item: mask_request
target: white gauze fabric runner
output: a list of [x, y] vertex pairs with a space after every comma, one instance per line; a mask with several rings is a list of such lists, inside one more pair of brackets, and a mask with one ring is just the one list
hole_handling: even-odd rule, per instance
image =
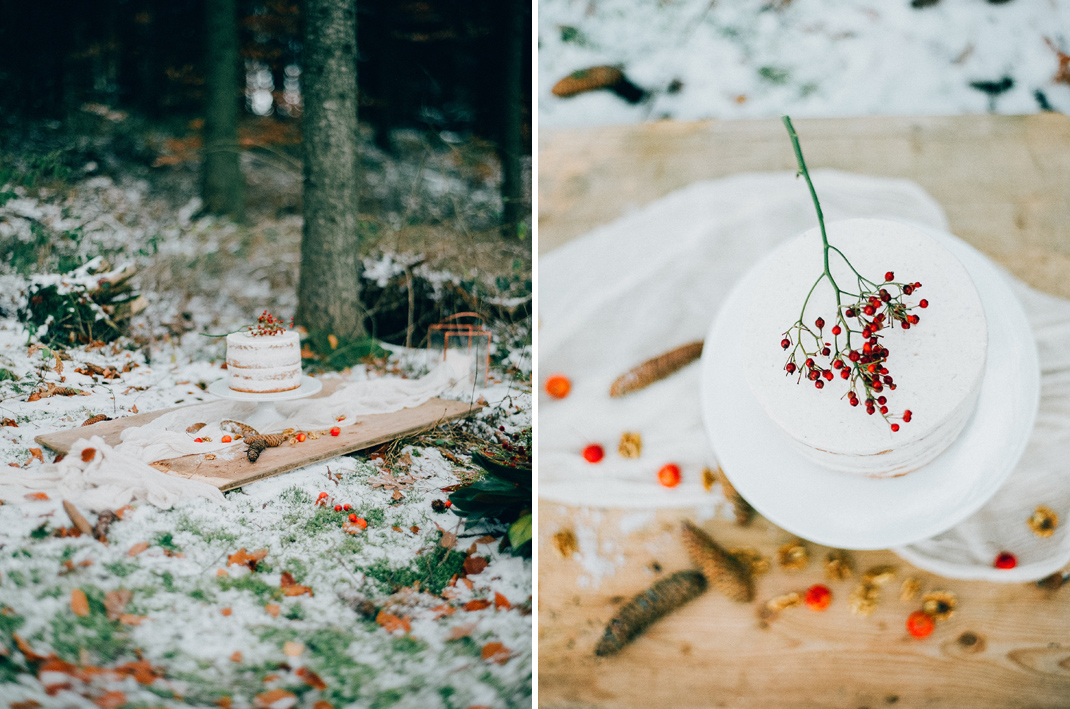
[[[814, 226], [816, 220], [808, 192], [792, 172], [749, 174], [693, 184], [545, 255], [540, 259], [539, 368], [541, 380], [560, 371], [572, 380], [572, 392], [558, 401], [539, 391], [539, 497], [569, 504], [649, 509], [702, 505], [711, 499], [701, 485], [700, 470], [716, 463], [702, 424], [699, 399], [700, 369], [697, 363], [644, 390], [619, 399], [608, 398], [609, 384], [631, 367], [676, 346], [703, 339], [721, 303], [741, 275], [778, 244]], [[977, 513], [942, 535], [895, 551], [918, 567], [949, 577], [1017, 581], [1040, 579], [1070, 563], [1070, 473], [1064, 464], [1070, 445], [1070, 302], [1039, 293], [1004, 272], [1025, 308], [1038, 344], [1042, 382], [1040, 412], [1027, 450], [1002, 489]], [[908, 220], [948, 231], [943, 209], [914, 182], [819, 170], [812, 175], [827, 220], [866, 217]], [[1058, 512], [1061, 522], [1053, 538], [1034, 537], [1025, 522], [1039, 503]], [[671, 490], [658, 485], [655, 461], [676, 461], [684, 472], [681, 484]], [[641, 459], [624, 459], [615, 450], [623, 431], [640, 431], [644, 445]], [[1003, 549], [1014, 549], [1019, 566], [1011, 570], [992, 569], [993, 558]], [[606, 459], [591, 466], [580, 456], [584, 446], [597, 441], [606, 448]]]
[[[220, 443], [225, 431], [219, 425], [224, 420], [246, 421], [257, 409], [257, 403], [222, 400], [186, 407], [165, 414], [143, 426], [124, 430], [119, 445], [111, 447], [98, 437], [78, 441], [62, 461], [27, 469], [0, 469], [0, 499], [18, 501], [30, 492], [44, 492], [53, 498], [62, 498], [94, 511], [111, 510], [141, 499], [166, 510], [183, 498], [204, 498], [222, 502], [226, 498], [212, 485], [163, 473], [148, 465], [152, 462], [197, 453], [214, 453], [220, 458], [234, 458], [245, 454], [243, 442]], [[261, 427], [260, 433], [278, 432], [290, 428], [301, 430], [318, 430], [355, 425], [357, 417], [394, 412], [419, 405], [441, 393], [468, 374], [466, 367], [447, 362], [420, 379], [406, 380], [393, 377], [345, 383], [328, 397], [274, 403], [283, 420]], [[186, 429], [197, 422], [207, 424], [194, 436], [186, 433]], [[194, 437], [211, 438], [211, 442], [195, 443]], [[94, 448], [86, 457], [83, 461], [83, 450]]]

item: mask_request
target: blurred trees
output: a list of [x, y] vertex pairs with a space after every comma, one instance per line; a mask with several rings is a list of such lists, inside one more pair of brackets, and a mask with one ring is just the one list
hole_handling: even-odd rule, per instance
[[239, 78], [239, 45], [236, 4], [234, 0], [205, 0], [205, 25], [206, 61], [204, 147], [202, 197], [208, 212], [228, 215], [240, 221], [244, 218], [244, 178], [241, 171], [238, 131], [239, 100], [241, 85]]

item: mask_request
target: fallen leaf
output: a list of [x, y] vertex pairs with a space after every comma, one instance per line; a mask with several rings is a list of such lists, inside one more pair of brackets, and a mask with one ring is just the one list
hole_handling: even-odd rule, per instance
[[31, 455], [31, 459], [36, 459], [44, 463], [43, 456], [43, 451], [39, 448], [34, 447], [28, 449]]
[[224, 616], [231, 616], [232, 614], [232, 608], [230, 607], [226, 607], [222, 609], [221, 610], [221, 614]]
[[283, 591], [284, 595], [289, 597], [307, 594], [311, 596], [313, 595], [311, 588], [298, 584], [294, 584], [289, 586], [283, 587]]
[[447, 639], [449, 641], [456, 640], [470, 636], [477, 626], [477, 623], [469, 623], [467, 624], [460, 625], [452, 627]]
[[395, 490], [392, 495], [392, 499], [396, 501], [402, 499], [402, 495], [399, 490]]
[[13, 633], [11, 638], [15, 641], [16, 646], [29, 662], [38, 662], [47, 658], [34, 652], [27, 642], [17, 634]]
[[444, 531], [439, 541], [439, 546], [449, 549], [453, 547], [457, 539], [456, 534], [452, 532]]
[[221, 569], [217, 569], [216, 576], [219, 577], [225, 577], [229, 575], [225, 569], [219, 568]]
[[418, 534], [420, 530], [419, 526], [414, 525], [410, 527], [410, 531], [414, 532], [412, 533], [414, 534]]
[[484, 535], [476, 540], [476, 544], [487, 544], [495, 542], [496, 538], [490, 535]]
[[334, 705], [330, 702], [326, 700], [321, 700], [316, 701], [313, 705], [313, 709], [334, 709]]
[[488, 563], [487, 559], [485, 557], [470, 555], [464, 561], [463, 567], [467, 575], [478, 575], [487, 567]]
[[123, 588], [107, 591], [104, 602], [108, 619], [114, 621], [118, 620], [124, 613], [125, 607], [132, 599], [132, 591]]
[[157, 678], [162, 676], [163, 673], [154, 669], [148, 661], [144, 660], [134, 661], [115, 668], [118, 671], [133, 677], [139, 684], [148, 685], [153, 683]]
[[241, 650], [236, 650], [230, 657], [231, 662], [239, 663], [242, 661], [243, 657]]
[[102, 709], [116, 709], [127, 703], [127, 698], [124, 692], [116, 690], [108, 691], [93, 700], [94, 704]]
[[233, 554], [228, 556], [228, 565], [245, 565], [255, 572], [257, 564], [265, 558], [269, 553], [267, 549], [259, 549], [250, 553], [243, 547]]
[[96, 449], [91, 447], [86, 447], [81, 453], [81, 460], [84, 462], [88, 462], [92, 461], [96, 454]]
[[232, 705], [232, 700], [230, 696], [224, 696], [220, 698], [214, 703], [221, 709], [231, 709]]
[[9, 705], [10, 709], [38, 709], [42, 706], [38, 701], [31, 699], [13, 702]]
[[126, 514], [133, 510], [132, 506], [125, 505], [116, 510], [114, 514], [121, 520], [124, 519]]
[[138, 626], [148, 617], [138, 615], [128, 614], [122, 614], [119, 619], [120, 623], [127, 625]]
[[498, 642], [491, 642], [483, 646], [481, 654], [482, 659], [500, 664], [507, 662], [512, 653], [502, 644]]
[[49, 496], [45, 493], [41, 492], [37, 492], [33, 493], [29, 493], [24, 496], [26, 500], [34, 501], [38, 501], [49, 500]]
[[468, 588], [471, 591], [474, 587], [474, 583], [469, 579], [465, 577], [466, 578], [461, 578], [460, 581], [464, 583]]
[[504, 595], [498, 592], [495, 592], [495, 598], [494, 602], [495, 608], [499, 610], [503, 609], [506, 610], [510, 610], [512, 606]]
[[280, 606], [277, 604], [270, 603], [265, 605], [265, 609], [267, 613], [273, 617], [278, 617], [280, 610]]
[[276, 688], [260, 694], [254, 698], [254, 706], [258, 709], [288, 709], [297, 703], [298, 697], [293, 693], [280, 688]]
[[342, 529], [347, 533], [355, 535], [359, 534], [364, 530], [359, 524], [352, 522], [347, 522], [343, 523]]
[[431, 608], [431, 610], [436, 613], [435, 620], [451, 615], [456, 612], [456, 608], [446, 604], [444, 604]]
[[401, 532], [403, 530], [398, 526], [392, 526], [391, 528], [392, 530], [397, 532]]
[[296, 670], [296, 674], [307, 684], [317, 690], [325, 690], [327, 687], [326, 683], [314, 672], [306, 667], [302, 667]]
[[81, 617], [85, 617], [89, 615], [89, 603], [86, 595], [80, 588], [74, 588], [71, 593], [70, 605], [72, 612]]
[[407, 633], [411, 630], [411, 625], [408, 619], [384, 612], [380, 611], [376, 618], [376, 622], [389, 632], [393, 632], [400, 629]]
[[137, 407], [136, 404], [131, 406], [130, 411], [133, 414], [138, 414], [139, 412]]
[[127, 552], [128, 556], [133, 557], [138, 555], [148, 549], [150, 545], [148, 541], [143, 541], [133, 545]]
[[464, 606], [465, 611], [475, 611], [485, 609], [491, 606], [491, 601], [484, 599], [478, 599], [467, 602]]
[[302, 643], [294, 641], [285, 641], [283, 648], [283, 653], [289, 657], [299, 657], [303, 652], [305, 647]]

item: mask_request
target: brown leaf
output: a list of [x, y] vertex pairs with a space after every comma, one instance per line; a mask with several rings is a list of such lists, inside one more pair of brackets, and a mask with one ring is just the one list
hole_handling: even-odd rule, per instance
[[231, 662], [240, 663], [243, 658], [243, 653], [239, 650], [235, 650], [230, 657]]
[[119, 618], [120, 623], [127, 625], [138, 626], [148, 617], [131, 614], [122, 614]]
[[221, 609], [221, 614], [224, 616], [231, 616], [233, 611], [231, 607], [225, 607]]
[[407, 633], [411, 631], [411, 625], [408, 619], [387, 613], [381, 610], [376, 617], [376, 622], [389, 632], [393, 632], [400, 629]]
[[410, 527], [410, 531], [414, 532], [412, 533], [414, 534], [418, 534], [420, 530], [419, 526], [414, 525]]
[[396, 501], [402, 499], [402, 495], [399, 490], [395, 490], [392, 495], [392, 499]]
[[295, 641], [288, 641], [284, 642], [283, 653], [289, 657], [299, 657], [304, 651], [305, 647], [302, 643]]
[[244, 565], [255, 571], [258, 563], [264, 559], [269, 553], [267, 549], [260, 549], [250, 553], [243, 547], [233, 554], [228, 556], [228, 565]]
[[128, 556], [135, 557], [149, 548], [150, 543], [146, 541], [142, 541], [133, 545], [127, 552]]
[[278, 604], [269, 603], [265, 605], [265, 609], [267, 613], [273, 617], [278, 617], [281, 609]]
[[254, 706], [258, 709], [289, 709], [295, 705], [298, 699], [296, 695], [280, 688], [276, 688], [260, 694], [254, 698]]
[[29, 449], [31, 459], [36, 459], [44, 463], [43, 456], [43, 451], [39, 448], [34, 447]]
[[334, 705], [330, 702], [326, 700], [321, 699], [316, 701], [313, 705], [313, 709], [334, 709]]
[[467, 624], [459, 625], [452, 628], [447, 638], [447, 641], [457, 640], [465, 637], [469, 637], [478, 625], [477, 623], [469, 623]]
[[124, 692], [116, 690], [108, 691], [93, 700], [94, 704], [102, 709], [117, 709], [127, 703], [127, 698]]
[[216, 700], [215, 704], [221, 709], [232, 709], [232, 700], [230, 696], [224, 696]]
[[478, 599], [467, 602], [464, 606], [465, 611], [475, 611], [485, 609], [492, 605], [491, 601], [486, 599]]
[[489, 544], [495, 542], [496, 538], [490, 535], [485, 535], [475, 540], [475, 544]]
[[449, 549], [453, 547], [457, 539], [456, 535], [452, 532], [444, 531], [439, 541], [439, 546]]
[[70, 605], [72, 612], [81, 617], [86, 617], [89, 613], [89, 603], [86, 595], [80, 588], [76, 588], [71, 591]]
[[186, 430], [186, 433], [192, 434], [198, 432], [208, 424], [202, 422], [191, 424]]
[[283, 591], [284, 595], [289, 597], [307, 594], [311, 596], [313, 595], [312, 589], [309, 587], [297, 584], [283, 587]]
[[136, 404], [131, 406], [130, 411], [133, 415], [139, 413]]
[[496, 609], [510, 610], [512, 606], [504, 595], [498, 592], [495, 592], [495, 597], [494, 604]]
[[132, 599], [133, 593], [129, 590], [121, 588], [108, 591], [105, 597], [105, 606], [108, 619], [114, 621], [118, 620], [124, 613], [125, 608]]
[[436, 620], [453, 614], [457, 609], [446, 604], [440, 605], [429, 609], [436, 613]]
[[88, 462], [92, 461], [96, 454], [96, 448], [88, 447], [82, 450], [81, 457], [82, 462]]
[[488, 563], [487, 559], [485, 557], [470, 555], [464, 561], [463, 567], [467, 575], [478, 575], [487, 567]]
[[296, 670], [296, 674], [307, 684], [313, 688], [321, 691], [326, 689], [327, 685], [318, 674], [306, 667], [302, 667]]
[[481, 654], [483, 660], [494, 662], [500, 664], [507, 662], [512, 653], [502, 644], [498, 642], [491, 642], [483, 646]]

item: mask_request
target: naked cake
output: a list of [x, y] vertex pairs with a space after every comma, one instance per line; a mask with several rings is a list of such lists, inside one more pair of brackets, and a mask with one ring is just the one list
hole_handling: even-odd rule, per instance
[[[895, 222], [870, 219], [855, 219], [827, 224], [829, 270], [838, 288], [823, 277], [826, 251], [818, 227], [782, 246], [765, 260], [748, 310], [748, 326], [739, 338], [744, 374], [751, 391], [777, 426], [807, 459], [839, 472], [886, 478], [910, 473], [933, 460], [956, 440], [974, 411], [984, 375], [988, 342], [987, 320], [978, 292], [968, 272], [951, 252], [918, 228]], [[848, 293], [864, 297], [853, 301]]]
[[281, 329], [269, 334], [259, 334], [257, 330], [227, 334], [227, 352], [226, 356], [229, 388], [235, 391], [251, 393], [275, 393], [293, 390], [301, 387], [301, 366], [300, 339], [297, 331]]

